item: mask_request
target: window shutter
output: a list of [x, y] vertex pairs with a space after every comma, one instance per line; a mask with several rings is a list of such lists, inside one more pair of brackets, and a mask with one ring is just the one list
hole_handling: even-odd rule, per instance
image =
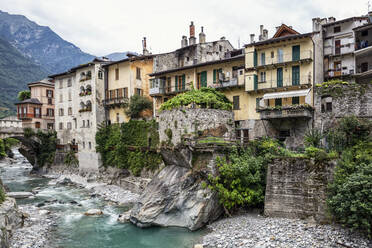
[[255, 73], [254, 78], [254, 90], [258, 90], [258, 77]]
[[213, 69], [213, 83], [216, 83], [217, 75], [217, 70], [215, 69]]
[[201, 87], [207, 87], [207, 73], [208, 72], [205, 71], [201, 72]]
[[175, 89], [178, 90], [178, 76], [175, 76]]
[[300, 46], [298, 45], [294, 46], [292, 46], [292, 59], [293, 61], [297, 61], [300, 60]]
[[254, 54], [254, 67], [258, 66], [257, 65], [257, 52], [255, 49]]
[[185, 74], [183, 74], [182, 77], [182, 90], [185, 90]]

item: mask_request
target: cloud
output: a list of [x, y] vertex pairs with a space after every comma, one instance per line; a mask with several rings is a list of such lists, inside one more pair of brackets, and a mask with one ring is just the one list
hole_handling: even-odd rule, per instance
[[1, 0], [0, 9], [15, 14], [22, 14], [41, 25], [48, 26], [64, 39], [73, 43], [86, 52], [97, 55], [103, 55], [113, 52], [130, 50], [140, 52], [142, 39], [145, 35], [148, 40], [148, 45], [154, 53], [170, 51], [179, 48], [182, 35], [188, 35], [188, 26], [192, 20], [196, 25], [196, 33], [200, 33], [200, 26], [204, 26], [207, 40], [216, 40], [223, 36], [230, 40], [234, 46], [238, 46], [238, 39], [241, 45], [248, 42], [250, 33], [258, 33], [259, 25], [262, 24], [269, 29], [269, 36], [273, 35], [276, 26], [285, 23], [292, 26], [300, 32], [311, 32], [311, 21], [313, 17], [323, 17], [334, 16], [338, 19], [367, 13], [367, 5], [365, 0], [356, 0], [352, 2], [344, 0], [280, 0], [264, 1], [242, 0], [199, 0], [179, 1], [165, 0], [151, 1], [147, 0], [137, 1], [131, 1], [107, 0], [103, 1], [91, 0], [65, 0], [61, 1], [51, 0]]

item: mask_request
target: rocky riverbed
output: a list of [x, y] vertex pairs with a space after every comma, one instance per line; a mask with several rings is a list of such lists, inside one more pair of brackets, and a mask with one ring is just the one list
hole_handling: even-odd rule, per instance
[[372, 242], [359, 234], [338, 226], [328, 225], [320, 225], [310, 220], [299, 220], [279, 218], [265, 218], [259, 215], [247, 214], [231, 218], [223, 219], [208, 226], [212, 232], [203, 237], [203, 248], [224, 248], [247, 247], [260, 247], [264, 248], [273, 247], [277, 248], [281, 247], [292, 248], [306, 248], [310, 247], [319, 248], [334, 247], [340, 248], [344, 247], [349, 248], [367, 248], [372, 247]]

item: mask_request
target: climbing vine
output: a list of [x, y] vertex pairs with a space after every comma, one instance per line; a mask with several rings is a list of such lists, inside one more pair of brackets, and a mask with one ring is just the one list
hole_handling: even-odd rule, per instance
[[161, 162], [161, 156], [156, 151], [159, 144], [158, 125], [155, 121], [131, 120], [129, 122], [118, 125], [101, 125], [96, 135], [97, 150], [101, 155], [104, 166], [113, 166], [113, 167], [129, 169], [134, 175], [138, 176], [144, 168], [151, 170], [155, 170]]

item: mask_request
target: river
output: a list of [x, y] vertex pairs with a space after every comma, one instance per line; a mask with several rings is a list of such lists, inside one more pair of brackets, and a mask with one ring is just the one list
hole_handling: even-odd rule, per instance
[[[24, 191], [29, 192], [36, 188], [38, 192], [33, 199], [16, 200], [19, 206], [36, 205], [47, 201], [49, 203], [40, 208], [48, 210], [57, 216], [56, 222], [50, 234], [48, 246], [52, 247], [75, 248], [81, 248], [86, 247], [93, 248], [97, 247], [101, 248], [106, 247], [114, 248], [118, 247], [133, 248], [145, 248], [149, 247], [154, 248], [191, 248], [195, 244], [200, 242], [201, 238], [205, 231], [191, 232], [182, 228], [164, 228], [156, 227], [144, 229], [138, 228], [129, 223], [123, 224], [117, 222], [118, 215], [126, 210], [125, 207], [110, 203], [96, 197], [91, 197], [91, 193], [86, 189], [73, 186], [67, 186], [51, 184], [50, 179], [34, 176], [30, 176], [31, 166], [21, 154], [15, 150], [15, 162], [11, 164], [0, 161], [0, 170], [3, 183], [8, 187], [10, 191]], [[91, 217], [83, 215], [88, 209], [101, 209], [105, 215], [98, 217]], [[72, 204], [75, 200], [78, 204]]]

